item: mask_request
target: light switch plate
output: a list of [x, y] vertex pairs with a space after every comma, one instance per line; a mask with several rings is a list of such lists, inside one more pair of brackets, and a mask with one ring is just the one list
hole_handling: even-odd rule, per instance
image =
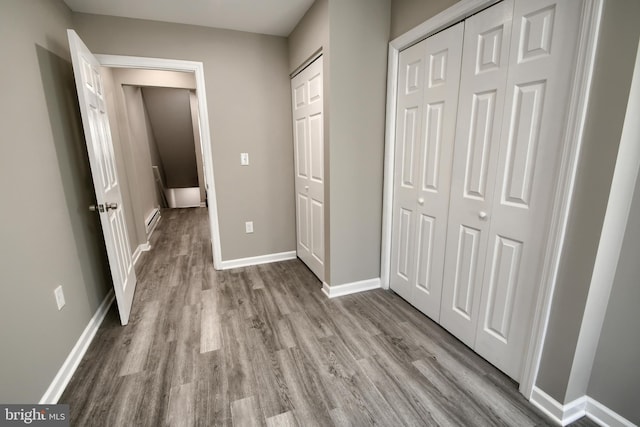
[[244, 166], [250, 165], [249, 164], [249, 154], [247, 153], [241, 153], [240, 156], [240, 164]]
[[66, 304], [63, 291], [62, 286], [58, 286], [54, 291], [55, 296], [58, 309], [59, 310], [61, 310], [64, 306]]
[[252, 221], [248, 221], [246, 222], [245, 223], [245, 232], [248, 233], [253, 233], [253, 223]]

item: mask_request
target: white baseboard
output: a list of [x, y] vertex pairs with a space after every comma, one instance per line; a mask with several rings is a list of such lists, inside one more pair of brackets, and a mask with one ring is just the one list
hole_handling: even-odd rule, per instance
[[328, 298], [333, 298], [350, 294], [371, 290], [381, 288], [381, 281], [379, 277], [371, 279], [334, 286], [330, 286], [326, 283], [323, 282], [323, 286], [322, 291], [326, 294]]
[[295, 259], [297, 255], [296, 251], [290, 251], [288, 252], [284, 252], [264, 255], [260, 256], [243, 258], [232, 260], [222, 261], [220, 265], [220, 269], [223, 270], [242, 267], [269, 263]]
[[561, 404], [542, 390], [534, 386], [530, 401], [553, 421], [558, 425], [565, 426], [585, 416], [602, 426], [613, 427], [629, 427], [634, 426], [634, 424], [604, 405], [589, 396], [583, 396], [575, 400], [564, 405]]
[[138, 246], [135, 250], [132, 256], [133, 263], [136, 265], [142, 252], [148, 251], [152, 248], [151, 247], [149, 242], [148, 242]]
[[106, 296], [86, 327], [46, 391], [40, 400], [39, 404], [56, 404], [77, 368], [105, 317], [114, 299], [114, 292], [113, 288]]
[[587, 417], [602, 426], [621, 427], [630, 427], [635, 426], [635, 424], [594, 399], [590, 397], [587, 397], [586, 410]]

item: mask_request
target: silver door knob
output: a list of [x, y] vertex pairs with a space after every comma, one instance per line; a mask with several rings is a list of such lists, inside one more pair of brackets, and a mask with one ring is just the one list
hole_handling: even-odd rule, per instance
[[112, 210], [116, 210], [118, 208], [118, 204], [116, 203], [108, 203], [104, 206], [106, 207], [106, 211]]
[[478, 214], [479, 219], [484, 220], [486, 220], [488, 216], [488, 214], [486, 212], [482, 211], [481, 210]]
[[93, 212], [104, 212], [104, 205], [100, 204], [94, 205], [96, 204], [93, 204], [89, 206], [89, 210]]
[[419, 199], [418, 197], [418, 203], [419, 205], [423, 205], [425, 201], [424, 198], [420, 197]]

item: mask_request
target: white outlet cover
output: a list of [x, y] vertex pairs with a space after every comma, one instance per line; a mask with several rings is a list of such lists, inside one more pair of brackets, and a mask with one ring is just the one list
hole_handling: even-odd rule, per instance
[[58, 309], [59, 310], [61, 310], [64, 306], [66, 304], [63, 291], [62, 286], [58, 286], [54, 291], [55, 296]]
[[243, 166], [249, 165], [249, 154], [247, 153], [241, 153], [240, 156], [241, 160], [240, 161]]
[[253, 233], [253, 223], [252, 221], [248, 221], [246, 222], [245, 223], [245, 229], [246, 233]]

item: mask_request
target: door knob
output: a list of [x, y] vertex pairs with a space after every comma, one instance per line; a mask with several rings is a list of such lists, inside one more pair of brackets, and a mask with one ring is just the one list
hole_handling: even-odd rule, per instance
[[116, 203], [108, 203], [104, 206], [106, 207], [106, 211], [112, 210], [116, 210], [118, 208], [118, 204]]
[[93, 204], [89, 206], [89, 210], [93, 212], [104, 212], [104, 205], [100, 204], [94, 205], [96, 204]]
[[421, 198], [418, 198], [418, 203], [419, 205], [423, 205], [425, 201], [423, 197], [419, 197]]
[[488, 214], [486, 212], [482, 211], [481, 210], [478, 214], [479, 219], [484, 220], [486, 220], [488, 216]]

